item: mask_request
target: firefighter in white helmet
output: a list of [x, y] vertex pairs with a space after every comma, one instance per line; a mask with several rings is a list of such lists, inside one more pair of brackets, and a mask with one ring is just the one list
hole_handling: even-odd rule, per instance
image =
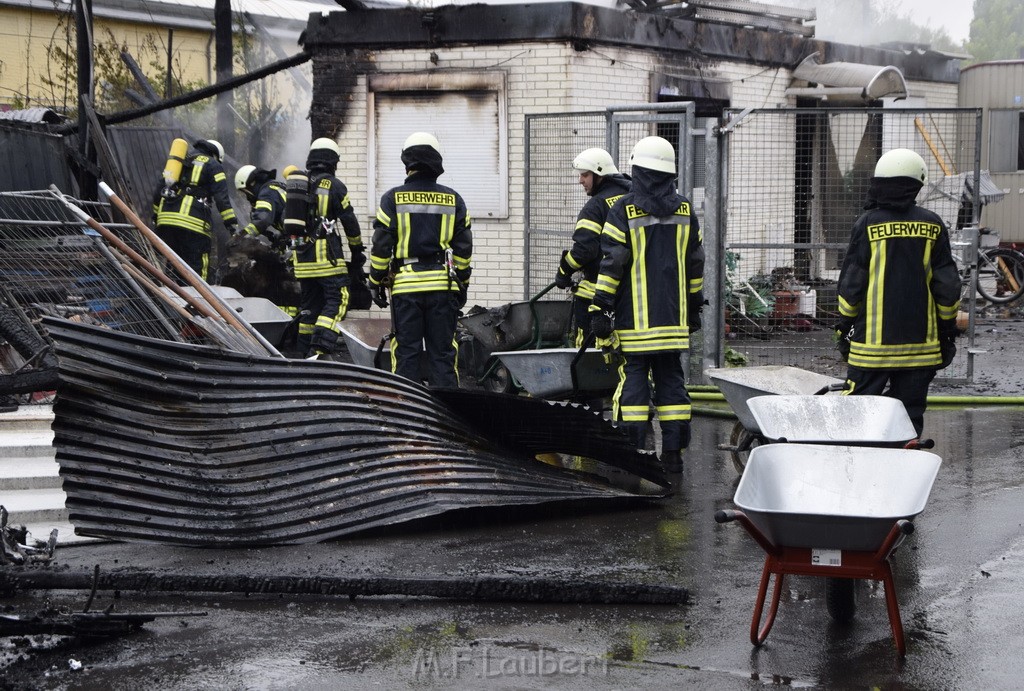
[[212, 206], [216, 206], [229, 233], [233, 232], [238, 223], [236, 214], [230, 203], [227, 175], [222, 165], [224, 154], [223, 146], [215, 140], [198, 140], [193, 145], [193, 149], [184, 160], [179, 178], [170, 184], [162, 178], [154, 194], [153, 211], [155, 230], [162, 240], [170, 246], [180, 258], [205, 280], [211, 279], [209, 266], [212, 243]]
[[839, 347], [848, 364], [846, 394], [887, 395], [901, 400], [919, 436], [922, 430], [929, 386], [938, 369], [948, 366], [955, 355], [956, 319], [960, 302], [961, 281], [952, 255], [948, 230], [939, 215], [916, 205], [916, 197], [927, 180], [927, 167], [922, 157], [911, 149], [899, 148], [887, 152], [878, 159], [869, 187], [866, 211], [855, 221], [838, 282], [839, 322], [837, 326]]
[[676, 191], [676, 154], [673, 146], [664, 138], [652, 136], [637, 141], [631, 155], [632, 189], [617, 200], [608, 215], [602, 234], [602, 257], [591, 313], [591, 328], [598, 339], [614, 338], [620, 346], [625, 363], [620, 367], [620, 383], [613, 397], [613, 419], [624, 427], [639, 449], [645, 447], [653, 382], [653, 401], [661, 429], [662, 462], [666, 470], [676, 473], [682, 469], [682, 452], [690, 443], [691, 406], [680, 356], [689, 348], [689, 335], [699, 329], [703, 295], [704, 254], [701, 231], [689, 201]]
[[577, 347], [581, 345], [590, 332], [589, 307], [594, 297], [594, 282], [597, 278], [601, 255], [601, 233], [609, 210], [620, 197], [630, 189], [629, 177], [619, 172], [608, 152], [600, 148], [589, 148], [579, 153], [573, 161], [573, 167], [578, 174], [579, 182], [589, 199], [579, 212], [573, 234], [571, 248], [563, 253], [554, 280], [555, 285], [560, 288], [572, 288], [572, 275], [579, 271], [582, 277], [573, 290], [573, 318]]
[[[347, 186], [335, 175], [340, 159], [340, 148], [334, 140], [322, 137], [311, 142], [306, 161], [308, 205], [303, 212], [304, 236], [294, 238], [293, 268], [301, 290], [301, 315], [299, 324], [298, 347], [308, 358], [331, 353], [336, 349], [341, 323], [349, 308], [349, 267], [361, 271], [366, 260], [359, 224], [348, 195]], [[346, 239], [350, 254], [350, 261], [345, 260], [341, 237]]]
[[283, 226], [286, 202], [286, 194], [284, 185], [276, 179], [276, 170], [266, 170], [251, 164], [240, 167], [234, 178], [235, 186], [251, 205], [250, 221], [245, 227], [235, 231], [234, 236], [266, 237], [275, 248], [283, 248]]
[[404, 184], [389, 190], [382, 195], [374, 224], [371, 258], [370, 283], [377, 306], [387, 307], [386, 287], [390, 282], [394, 338], [391, 344], [392, 371], [414, 381], [421, 382], [420, 355], [425, 348], [428, 382], [433, 387], [458, 388], [456, 329], [459, 310], [465, 305], [471, 271], [472, 240], [471, 221], [463, 199], [455, 190], [437, 183], [437, 179], [444, 171], [440, 143], [431, 133], [415, 132], [404, 141], [401, 156], [407, 174]]

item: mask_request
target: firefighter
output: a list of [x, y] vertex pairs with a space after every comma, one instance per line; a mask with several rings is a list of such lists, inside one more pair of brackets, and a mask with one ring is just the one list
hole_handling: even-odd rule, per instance
[[[284, 231], [284, 223], [286, 208], [286, 187], [276, 179], [276, 170], [264, 170], [248, 163], [235, 172], [234, 185], [251, 204], [250, 221], [244, 228], [236, 229], [229, 243], [229, 270], [222, 278], [222, 283], [235, 282], [236, 278], [232, 274], [233, 264], [230, 253], [239, 253], [243, 263], [236, 268], [243, 274], [249, 274], [240, 278], [249, 290], [243, 294], [250, 296], [250, 291], [258, 291], [256, 295], [270, 299], [290, 316], [296, 317], [300, 311], [297, 286], [291, 265], [291, 249]], [[257, 241], [262, 244], [246, 244], [246, 240]]]
[[286, 202], [286, 193], [284, 185], [276, 179], [276, 170], [267, 170], [248, 164], [239, 168], [234, 178], [235, 186], [251, 205], [250, 221], [244, 228], [236, 229], [234, 236], [265, 237], [276, 248], [283, 247], [284, 218]]
[[170, 185], [162, 179], [154, 196], [153, 211], [155, 230], [159, 237], [204, 280], [208, 279], [212, 241], [212, 218], [211, 205], [216, 205], [222, 221], [230, 234], [238, 225], [235, 212], [230, 203], [227, 176], [222, 164], [224, 153], [222, 145], [214, 140], [198, 140], [193, 145], [193, 149], [184, 160], [179, 178]]
[[581, 271], [581, 279], [574, 289], [573, 320], [575, 325], [576, 347], [581, 346], [591, 330], [588, 311], [594, 295], [594, 282], [597, 278], [601, 257], [601, 234], [609, 210], [620, 197], [630, 189], [630, 179], [618, 171], [609, 153], [601, 148], [590, 148], [581, 152], [573, 161], [573, 168], [577, 171], [580, 184], [589, 198], [578, 215], [572, 239], [572, 247], [562, 255], [554, 281], [558, 288], [570, 288], [572, 284], [572, 274]]
[[305, 235], [296, 239], [292, 257], [295, 276], [300, 285], [301, 296], [298, 344], [300, 351], [305, 350], [307, 358], [333, 353], [337, 343], [340, 322], [347, 314], [349, 299], [349, 282], [348, 267], [344, 258], [341, 236], [343, 230], [351, 255], [351, 266], [361, 268], [366, 260], [358, 219], [351, 204], [345, 184], [334, 175], [340, 160], [340, 149], [335, 141], [327, 138], [317, 138], [311, 143], [306, 162], [308, 178], [308, 204], [304, 221]]
[[688, 200], [676, 191], [676, 157], [674, 147], [662, 137], [650, 136], [638, 141], [631, 152], [632, 187], [610, 210], [601, 235], [602, 258], [590, 312], [592, 332], [599, 339], [613, 339], [620, 346], [624, 361], [619, 368], [619, 384], [613, 396], [613, 420], [622, 425], [638, 448], [645, 448], [653, 383], [653, 401], [661, 427], [662, 462], [666, 470], [676, 472], [682, 470], [682, 451], [689, 446], [691, 409], [681, 356], [689, 347], [689, 335], [700, 329], [700, 312], [702, 308], [704, 256], [701, 232]]
[[425, 343], [427, 378], [432, 387], [458, 388], [456, 327], [459, 310], [465, 305], [471, 271], [472, 238], [471, 220], [462, 197], [452, 189], [437, 183], [437, 179], [444, 171], [440, 143], [431, 133], [415, 132], [403, 144], [401, 156], [407, 175], [404, 184], [389, 190], [382, 196], [375, 220], [371, 254], [370, 284], [374, 302], [382, 308], [388, 305], [386, 287], [390, 281], [394, 338], [391, 344], [392, 371], [416, 382], [421, 381], [420, 355]]
[[916, 205], [916, 198], [927, 179], [927, 167], [921, 156], [910, 149], [889, 150], [879, 158], [870, 182], [866, 210], [855, 223], [839, 277], [838, 300], [840, 320], [837, 326], [840, 350], [848, 364], [846, 394], [887, 395], [902, 401], [917, 432], [921, 434], [929, 386], [939, 369], [949, 365], [955, 355], [956, 319], [960, 303], [961, 283], [951, 251], [949, 232], [939, 216]]

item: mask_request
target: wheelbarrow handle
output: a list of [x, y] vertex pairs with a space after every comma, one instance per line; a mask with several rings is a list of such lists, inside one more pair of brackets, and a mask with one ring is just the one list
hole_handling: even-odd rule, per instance
[[719, 510], [714, 515], [714, 519], [717, 523], [722, 524], [733, 521], [738, 519], [742, 512], [734, 510]]
[[932, 439], [915, 439], [908, 442], [904, 447], [906, 449], [931, 449], [935, 447], [935, 441]]
[[770, 540], [753, 524], [743, 511], [737, 510], [719, 510], [714, 514], [714, 518], [717, 523], [725, 523], [735, 521], [739, 522], [753, 539], [758, 543], [767, 554], [774, 556], [780, 554], [780, 548], [772, 544]]

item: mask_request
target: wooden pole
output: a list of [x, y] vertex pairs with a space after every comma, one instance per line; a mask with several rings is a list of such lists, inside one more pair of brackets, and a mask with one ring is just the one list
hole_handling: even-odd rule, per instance
[[230, 325], [252, 338], [270, 354], [277, 357], [284, 356], [247, 322], [239, 318], [236, 312], [218, 295], [210, 287], [193, 269], [189, 266], [152, 230], [139, 217], [105, 182], [100, 182], [100, 189], [125, 216], [171, 264], [179, 274], [185, 278], [189, 283], [224, 319]]

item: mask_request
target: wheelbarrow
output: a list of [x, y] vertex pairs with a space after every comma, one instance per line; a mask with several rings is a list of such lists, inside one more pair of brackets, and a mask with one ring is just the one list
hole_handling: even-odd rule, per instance
[[[883, 582], [888, 616], [895, 645], [901, 657], [907, 652], [890, 562], [896, 549], [914, 530], [913, 519], [923, 511], [942, 459], [923, 450], [779, 443], [753, 448], [733, 499], [738, 509], [718, 511], [715, 516], [716, 523], [739, 522], [766, 553], [750, 629], [750, 641], [755, 647], [764, 644], [777, 616], [785, 575], [826, 577], [826, 605], [832, 618], [842, 623], [851, 620], [856, 608], [854, 584], [861, 578]], [[766, 618], [763, 611], [772, 575], [775, 580]]]
[[750, 398], [767, 395], [810, 394], [817, 395], [842, 389], [843, 380], [790, 366], [769, 365], [737, 368], [713, 368], [705, 370], [706, 376], [716, 384], [738, 419], [731, 432], [728, 444], [720, 444], [718, 449], [729, 451], [734, 465], [742, 474], [750, 449], [765, 441], [748, 405]]
[[567, 345], [572, 303], [566, 300], [540, 300], [556, 285], [552, 283], [527, 301], [509, 303], [496, 308], [474, 312], [459, 319], [460, 326], [471, 335], [480, 353], [479, 358], [484, 364], [477, 379], [487, 389], [494, 392], [507, 393], [523, 388], [500, 358], [494, 357], [495, 353], [525, 350], [538, 350]]

